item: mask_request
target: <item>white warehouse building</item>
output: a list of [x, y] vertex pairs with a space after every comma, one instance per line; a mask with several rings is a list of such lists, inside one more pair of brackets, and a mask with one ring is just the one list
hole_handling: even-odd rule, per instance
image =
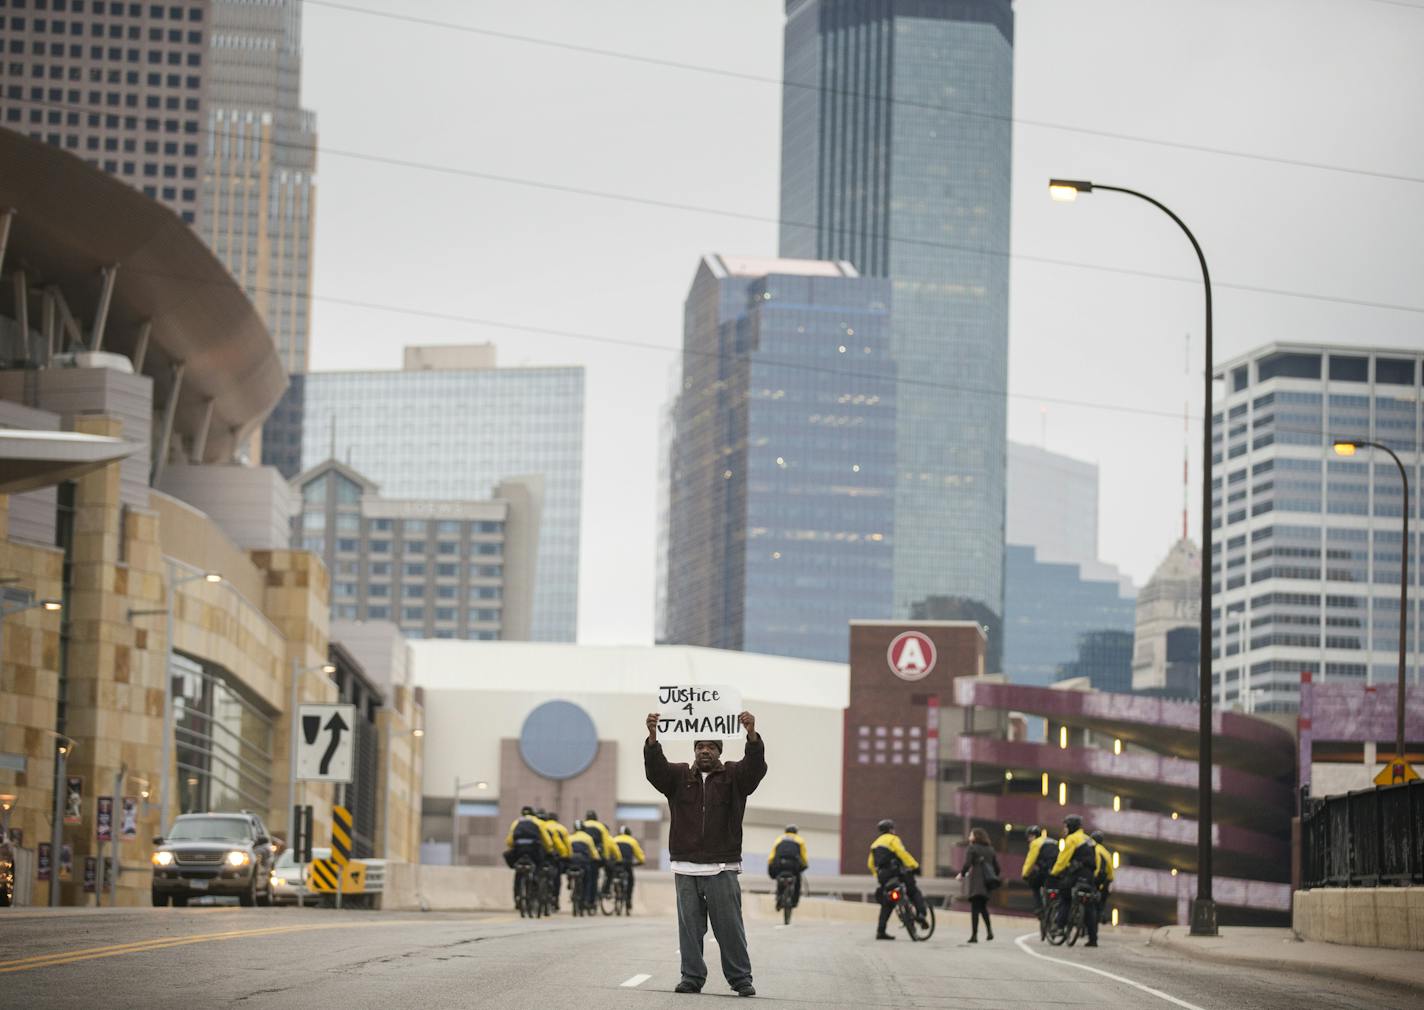
[[[744, 821], [744, 851], [748, 873], [760, 869], [775, 837], [791, 822], [806, 836], [813, 873], [835, 874], [838, 866], [844, 712], [848, 704], [848, 667], [843, 664], [684, 646], [589, 646], [549, 643], [425, 640], [412, 642], [414, 678], [423, 691], [426, 721], [422, 862], [456, 863], [490, 865], [499, 862], [507, 827], [524, 803], [554, 811], [566, 826], [592, 808], [610, 828], [627, 823], [644, 845], [650, 865], [666, 867], [666, 801], [645, 781], [642, 758], [646, 715], [656, 710], [659, 688], [666, 685], [728, 685], [737, 689], [766, 739], [768, 774], [748, 803]], [[691, 760], [691, 741], [669, 741], [664, 746], [671, 760]], [[738, 760], [744, 745], [740, 738], [727, 740], [723, 760]]]

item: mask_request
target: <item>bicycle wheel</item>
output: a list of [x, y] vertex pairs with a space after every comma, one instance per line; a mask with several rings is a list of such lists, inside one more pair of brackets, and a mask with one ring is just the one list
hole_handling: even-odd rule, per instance
[[1067, 946], [1074, 946], [1084, 930], [1083, 907], [1080, 901], [1074, 900], [1070, 913], [1067, 931]]
[[928, 924], [928, 928], [918, 927], [916, 932], [911, 933], [912, 939], [919, 941], [924, 941], [929, 939], [934, 933], [936, 926], [935, 908], [927, 903], [926, 908], [926, 919]]
[[1061, 904], [1061, 898], [1048, 903], [1045, 909], [1046, 927], [1046, 935], [1050, 944], [1060, 946], [1064, 944], [1068, 935], [1068, 924], [1059, 925], [1059, 915]]
[[521, 917], [529, 917], [528, 892], [528, 874], [522, 871], [517, 871], [514, 884], [514, 900], [515, 906]]

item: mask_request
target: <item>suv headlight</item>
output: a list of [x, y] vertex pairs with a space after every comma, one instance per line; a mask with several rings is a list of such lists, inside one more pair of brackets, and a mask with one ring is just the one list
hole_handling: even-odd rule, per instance
[[153, 853], [151, 857], [151, 861], [154, 866], [171, 866], [174, 862], [174, 854], [169, 851], [161, 850]]
[[251, 858], [250, 854], [244, 851], [234, 850], [227, 853], [225, 861], [229, 866], [238, 867], [247, 865], [251, 862]]

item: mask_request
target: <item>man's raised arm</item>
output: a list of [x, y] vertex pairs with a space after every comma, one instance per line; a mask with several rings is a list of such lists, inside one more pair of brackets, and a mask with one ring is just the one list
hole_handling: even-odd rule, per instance
[[755, 716], [745, 711], [739, 715], [739, 721], [746, 732], [746, 745], [743, 759], [736, 764], [736, 779], [742, 795], [749, 795], [755, 790], [767, 772], [763, 740], [756, 730]]
[[658, 713], [649, 713], [646, 719], [648, 734], [644, 749], [645, 775], [648, 782], [662, 795], [670, 795], [676, 784], [672, 782], [673, 772], [657, 739], [658, 722], [660, 717]]

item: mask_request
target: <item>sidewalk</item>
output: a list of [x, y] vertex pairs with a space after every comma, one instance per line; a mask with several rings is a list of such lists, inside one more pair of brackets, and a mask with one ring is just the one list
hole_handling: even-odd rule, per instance
[[1170, 926], [1156, 929], [1149, 937], [1149, 945], [1191, 958], [1250, 967], [1271, 968], [1340, 978], [1345, 977], [1406, 987], [1424, 994], [1424, 954], [1416, 951], [1348, 946], [1323, 942], [1297, 940], [1290, 928], [1222, 927], [1218, 937], [1191, 937], [1187, 926]]

